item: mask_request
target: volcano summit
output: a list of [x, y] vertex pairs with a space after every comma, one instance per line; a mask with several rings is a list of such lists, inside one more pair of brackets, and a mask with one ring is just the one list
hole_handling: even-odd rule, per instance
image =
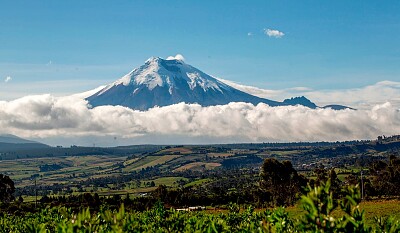
[[222, 105], [232, 102], [245, 102], [254, 104], [263, 103], [273, 106], [295, 105], [300, 104], [314, 109], [316, 105], [304, 97], [298, 98], [293, 98], [289, 101], [280, 102], [257, 97], [234, 88], [188, 64], [181, 60], [175, 59], [164, 59], [157, 57], [152, 57], [145, 62], [145, 64], [135, 69], [118, 80], [108, 85], [87, 99], [92, 107], [107, 105], [119, 105], [139, 110], [145, 110], [157, 106], [166, 106], [182, 102], [189, 103], [196, 103], [203, 106]]

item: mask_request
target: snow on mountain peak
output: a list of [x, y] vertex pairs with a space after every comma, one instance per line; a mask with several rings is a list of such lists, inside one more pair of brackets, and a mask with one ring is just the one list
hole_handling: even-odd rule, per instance
[[110, 84], [96, 95], [100, 95], [104, 93], [115, 86], [122, 85], [126, 86], [130, 85], [137, 86], [145, 85], [150, 90], [152, 90], [158, 86], [161, 87], [168, 86], [170, 94], [172, 94], [174, 88], [179, 88], [176, 82], [182, 83], [180, 79], [183, 79], [192, 90], [197, 86], [201, 87], [206, 92], [209, 88], [223, 92], [220, 85], [226, 86], [226, 85], [212, 77], [189, 65], [184, 62], [182, 57], [178, 56], [179, 54], [175, 58], [163, 59], [159, 57], [152, 57], [146, 60], [145, 64], [133, 70], [132, 71], [116, 81]]

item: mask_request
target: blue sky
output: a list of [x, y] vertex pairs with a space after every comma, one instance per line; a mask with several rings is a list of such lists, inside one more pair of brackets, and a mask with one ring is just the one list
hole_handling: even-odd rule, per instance
[[[9, 85], [9, 97], [18, 84], [28, 95], [31, 88], [46, 93], [58, 94], [80, 92], [113, 81], [141, 64], [151, 56], [165, 57], [179, 53], [185, 56], [186, 62], [212, 75], [244, 84], [271, 89], [279, 89], [293, 87], [307, 87], [317, 90], [354, 88], [373, 84], [383, 80], [400, 81], [400, 1], [206, 1], [171, 1], [2, 1], [0, 5], [0, 79], [12, 78], [7, 82], [0, 82], [1, 86]], [[279, 38], [266, 35], [263, 29], [274, 29], [285, 34]], [[1, 96], [7, 99], [7, 93]]]

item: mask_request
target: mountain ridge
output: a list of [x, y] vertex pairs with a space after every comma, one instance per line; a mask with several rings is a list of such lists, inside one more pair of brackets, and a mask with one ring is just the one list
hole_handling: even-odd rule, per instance
[[47, 145], [42, 143], [25, 139], [19, 137], [14, 135], [8, 134], [0, 134], [0, 153], [1, 151], [20, 150], [25, 150], [43, 148], [48, 148], [51, 147]]
[[315, 104], [303, 96], [289, 99], [281, 102], [255, 96], [235, 88], [205, 73], [181, 60], [175, 59], [163, 59], [159, 57], [152, 57], [146, 61], [144, 65], [134, 69], [123, 77], [108, 85], [86, 99], [92, 107], [107, 105], [118, 105], [138, 110], [145, 110], [157, 106], [162, 107], [182, 102], [189, 103], [196, 103], [204, 106], [223, 105], [232, 102], [245, 102], [254, 104], [263, 103], [273, 106], [303, 105], [310, 108], [317, 108]]
[[18, 144], [27, 143], [25, 144], [34, 143], [39, 143], [37, 142], [21, 138], [17, 136], [10, 134], [0, 134], [0, 143], [13, 143]]

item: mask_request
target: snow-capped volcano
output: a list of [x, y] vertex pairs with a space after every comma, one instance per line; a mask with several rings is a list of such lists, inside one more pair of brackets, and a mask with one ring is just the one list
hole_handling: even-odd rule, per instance
[[93, 107], [104, 105], [119, 105], [128, 107], [133, 109], [146, 110], [155, 106], [165, 106], [182, 102], [189, 103], [197, 103], [203, 106], [218, 105], [227, 104], [231, 102], [246, 102], [254, 104], [265, 103], [271, 106], [301, 104], [294, 101], [289, 103], [274, 101], [254, 96], [236, 89], [210, 76], [181, 60], [173, 59], [164, 59], [157, 57], [152, 57], [145, 62], [145, 64], [135, 69], [118, 80], [108, 85], [87, 99]]
[[146, 86], [150, 91], [157, 87], [168, 87], [169, 92], [172, 96], [175, 88], [179, 88], [177, 82], [185, 81], [191, 90], [194, 90], [197, 86], [201, 87], [204, 91], [208, 91], [210, 89], [222, 92], [221, 88], [228, 88], [226, 85], [211, 77], [205, 74], [199, 70], [185, 63], [181, 60], [174, 60], [176, 59], [167, 60], [157, 57], [152, 57], [146, 61], [144, 65], [132, 71], [131, 72], [115, 82], [109, 85], [98, 94], [101, 94], [113, 87], [121, 84], [125, 86]]

